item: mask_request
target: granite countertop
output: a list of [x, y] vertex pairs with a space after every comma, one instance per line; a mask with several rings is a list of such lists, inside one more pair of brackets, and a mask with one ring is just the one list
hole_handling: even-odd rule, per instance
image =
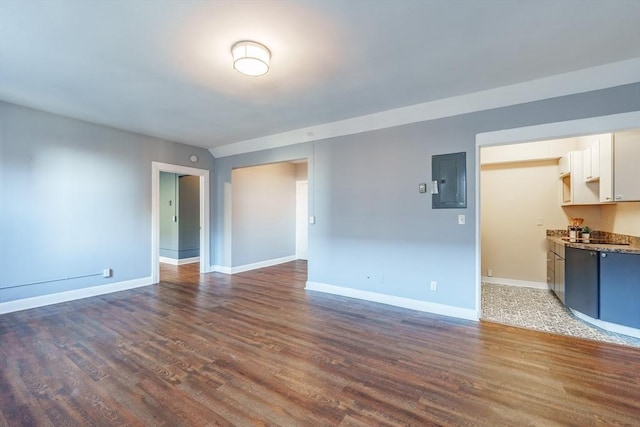
[[603, 252], [627, 253], [640, 255], [640, 245], [636, 245], [632, 243], [627, 245], [617, 244], [611, 244], [597, 243], [597, 239], [592, 243], [587, 243], [578, 241], [574, 242], [568, 241], [568, 237], [557, 235], [547, 235], [547, 239], [551, 241], [568, 247]]

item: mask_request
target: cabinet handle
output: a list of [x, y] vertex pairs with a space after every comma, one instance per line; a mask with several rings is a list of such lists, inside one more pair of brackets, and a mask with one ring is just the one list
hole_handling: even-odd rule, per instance
[[620, 195], [616, 195], [615, 198], [617, 200], [619, 200], [623, 198], [624, 197]]
[[608, 257], [607, 256], [607, 254], [605, 253], [601, 253], [601, 257], [604, 258]]
[[605, 197], [605, 200], [611, 200], [611, 197]]

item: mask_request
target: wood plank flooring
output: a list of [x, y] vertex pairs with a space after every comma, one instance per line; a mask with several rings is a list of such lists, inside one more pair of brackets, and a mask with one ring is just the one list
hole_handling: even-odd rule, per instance
[[367, 426], [434, 425], [473, 426], [640, 425], [640, 349], [509, 327], [493, 323], [465, 321], [303, 290], [307, 263], [300, 261], [231, 276], [216, 274], [198, 275], [197, 265], [162, 266], [162, 282], [158, 285], [0, 316], [0, 425], [17, 426], [79, 425], [228, 426]]

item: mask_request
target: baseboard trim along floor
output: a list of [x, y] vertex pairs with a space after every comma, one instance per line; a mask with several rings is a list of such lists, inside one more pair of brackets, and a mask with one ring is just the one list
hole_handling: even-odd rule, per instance
[[218, 265], [211, 266], [211, 272], [217, 272], [227, 274], [235, 274], [277, 265], [293, 261], [297, 259], [295, 255], [267, 260], [233, 267], [220, 266]]
[[8, 313], [56, 304], [75, 300], [127, 290], [154, 284], [151, 276], [150, 276], [142, 278], [119, 282], [62, 292], [0, 303], [0, 314]]
[[307, 281], [305, 288], [306, 290], [322, 292], [337, 295], [390, 305], [405, 308], [436, 314], [469, 320], [478, 320], [478, 316], [476, 311], [472, 309], [468, 309], [435, 303], [394, 296], [339, 286], [319, 282]]

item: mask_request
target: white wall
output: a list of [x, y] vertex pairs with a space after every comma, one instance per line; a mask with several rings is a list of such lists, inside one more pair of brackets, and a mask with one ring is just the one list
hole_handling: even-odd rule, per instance
[[553, 140], [533, 142], [499, 146], [485, 147], [481, 150], [481, 165], [530, 161], [539, 160], [546, 160], [557, 159], [561, 157], [569, 151], [577, 150], [581, 140], [580, 138], [566, 138]]
[[630, 235], [640, 237], [640, 202], [627, 202], [601, 206], [601, 230], [614, 233]]
[[308, 179], [308, 164], [309, 163], [306, 162], [302, 163], [295, 163], [295, 167], [296, 179], [298, 181], [307, 181]]
[[266, 165], [235, 169], [232, 172], [232, 266], [237, 267], [287, 257], [295, 257], [295, 228], [296, 166], [291, 163], [277, 163]]
[[[489, 165], [481, 166], [481, 228], [482, 250], [482, 275], [486, 276], [488, 269], [493, 269], [493, 277], [545, 283], [546, 279], [546, 229], [566, 229], [570, 217], [585, 217], [585, 224], [595, 229], [600, 228], [600, 208], [596, 206], [573, 206], [564, 208], [560, 206], [559, 184], [556, 160]], [[542, 219], [542, 225], [538, 225], [538, 219]]]

